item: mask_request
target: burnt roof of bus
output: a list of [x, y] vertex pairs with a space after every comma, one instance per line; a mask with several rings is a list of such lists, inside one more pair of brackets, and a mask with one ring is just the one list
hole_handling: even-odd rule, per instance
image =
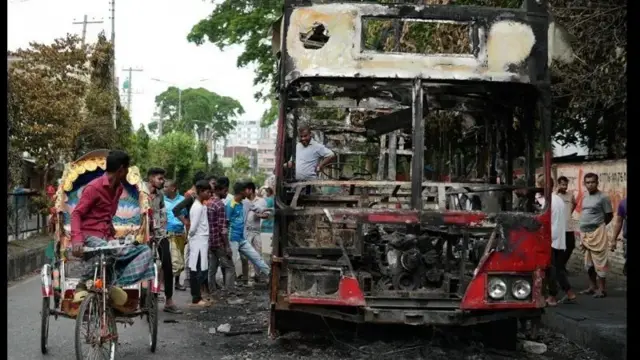
[[[353, 91], [376, 93], [374, 97], [419, 77], [425, 84], [456, 84], [462, 93], [485, 93], [503, 88], [498, 84], [509, 84], [510, 91], [514, 90], [513, 85], [533, 85], [547, 81], [547, 66], [549, 54], [547, 43], [549, 18], [546, 9], [546, 1], [526, 0], [520, 9], [512, 9], [443, 5], [376, 4], [355, 2], [288, 0], [285, 6], [285, 16], [274, 25], [272, 41], [274, 53], [281, 58], [281, 86], [298, 88], [302, 83], [335, 85]], [[376, 21], [393, 22], [393, 26], [434, 23], [438, 26], [459, 26], [469, 33], [462, 47], [445, 49], [449, 53], [411, 53], [412, 49], [404, 49], [398, 44], [391, 53], [368, 48], [365, 40], [366, 28]], [[455, 87], [448, 86], [447, 91]]]

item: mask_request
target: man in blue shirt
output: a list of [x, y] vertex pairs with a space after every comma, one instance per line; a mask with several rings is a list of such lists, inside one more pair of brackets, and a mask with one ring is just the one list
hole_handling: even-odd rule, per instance
[[233, 199], [226, 203], [225, 208], [226, 215], [229, 226], [230, 242], [233, 253], [233, 263], [236, 264], [240, 261], [240, 254], [244, 255], [263, 274], [268, 276], [270, 273], [270, 268], [264, 261], [261, 256], [246, 239], [246, 220], [250, 211], [257, 213], [262, 213], [267, 210], [253, 205], [251, 201], [246, 201], [247, 184], [238, 182], [234, 184], [234, 194]]
[[[165, 207], [167, 214], [167, 231], [171, 246], [171, 253], [173, 272], [175, 276], [175, 290], [185, 291], [187, 288], [179, 283], [180, 275], [184, 269], [184, 253], [186, 237], [185, 236], [184, 226], [181, 220], [173, 214], [173, 208], [184, 200], [184, 196], [178, 194], [177, 184], [171, 180], [166, 180], [164, 190], [165, 198], [164, 196]], [[186, 210], [183, 210], [185, 216], [187, 215]]]

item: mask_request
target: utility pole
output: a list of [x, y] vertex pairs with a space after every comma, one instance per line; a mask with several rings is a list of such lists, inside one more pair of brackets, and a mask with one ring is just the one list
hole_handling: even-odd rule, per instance
[[88, 17], [85, 13], [83, 20], [84, 21], [74, 21], [73, 24], [76, 25], [82, 25], [82, 32], [81, 43], [84, 48], [86, 42], [86, 38], [87, 26], [90, 24], [102, 24], [105, 22], [101, 20], [95, 20], [95, 18], [90, 21], [89, 22]]
[[111, 23], [112, 29], [111, 33], [112, 55], [111, 70], [112, 74], [113, 88], [113, 95], [112, 118], [114, 129], [118, 128], [117, 127], [117, 115], [118, 89], [118, 82], [116, 77], [115, 56], [116, 52], [115, 43], [115, 0], [110, 0], [111, 10]]
[[127, 99], [127, 110], [131, 113], [132, 93], [132, 76], [133, 72], [141, 72], [144, 70], [140, 68], [135, 68], [129, 67], [128, 69], [126, 68], [122, 70], [128, 72], [128, 78]]

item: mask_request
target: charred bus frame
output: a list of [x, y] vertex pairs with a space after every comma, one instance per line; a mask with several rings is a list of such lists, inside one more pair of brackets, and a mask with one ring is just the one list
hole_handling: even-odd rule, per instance
[[[547, 42], [549, 20], [546, 0], [525, 0], [521, 9], [511, 9], [442, 5], [375, 4], [356, 2], [286, 0], [282, 18], [274, 28], [273, 46], [279, 62], [279, 111], [276, 156], [276, 220], [272, 252], [271, 303], [271, 335], [284, 328], [278, 321], [283, 312], [298, 311], [353, 321], [420, 324], [469, 324], [523, 316], [539, 316], [543, 303], [540, 292], [544, 269], [550, 260], [545, 246], [550, 246], [549, 211], [536, 215], [511, 212], [447, 211], [443, 199], [454, 194], [453, 188], [477, 186], [477, 184], [424, 182], [425, 115], [435, 109], [486, 113], [489, 105], [497, 120], [494, 128], [508, 137], [512, 127], [513, 108], [522, 107], [525, 142], [525, 170], [528, 187], [535, 188], [535, 115], [538, 115], [543, 154], [545, 185], [551, 178], [549, 49]], [[391, 195], [395, 196], [406, 183], [395, 181], [332, 181], [288, 182], [284, 175], [285, 160], [295, 156], [295, 130], [298, 124], [298, 108], [383, 109], [387, 114], [371, 120], [364, 128], [345, 127], [343, 131], [381, 137], [400, 128], [412, 128], [412, 153], [409, 209], [367, 208], [372, 202], [368, 189], [385, 186], [394, 188]], [[488, 220], [499, 224], [502, 232], [529, 233], [522, 239], [497, 238], [493, 228], [485, 251], [472, 279], [464, 279], [465, 261], [461, 261], [458, 289], [459, 296], [454, 299], [426, 297], [403, 292], [403, 299], [391, 299], [392, 295], [364, 298], [362, 280], [354, 273], [351, 258], [363, 256], [362, 239], [362, 224], [404, 224], [408, 232], [419, 236], [421, 225], [454, 227], [467, 246], [471, 230], [466, 229]], [[424, 22], [449, 22], [470, 24], [471, 52], [466, 55], [374, 53], [363, 50], [363, 27], [367, 19]], [[528, 302], [488, 301], [485, 288], [492, 274], [476, 275], [495, 249], [509, 253], [526, 244], [538, 246], [528, 270], [534, 290]], [[342, 239], [335, 248], [287, 248], [288, 219], [297, 216], [324, 216], [329, 220], [332, 235], [334, 226], [355, 226], [353, 247], [346, 248]], [[317, 296], [299, 296], [281, 289], [291, 285], [291, 277], [282, 273], [285, 267], [318, 272], [337, 271], [341, 278], [335, 297]], [[302, 207], [299, 203], [305, 186], [347, 185], [350, 193], [341, 200], [355, 204], [355, 208]], [[493, 32], [498, 24], [514, 27], [530, 46], [525, 52], [502, 57], [499, 42], [511, 39], [508, 35]], [[486, 184], [482, 191], [510, 191], [515, 189], [512, 182], [512, 161], [507, 161], [505, 183], [495, 186], [495, 172], [489, 178], [494, 184]], [[431, 188], [439, 200], [435, 208], [424, 208], [425, 188]], [[494, 271], [507, 277], [517, 275], [517, 267], [503, 272], [497, 265]], [[340, 88], [339, 92], [328, 93], [321, 91], [324, 84]], [[546, 186], [543, 191], [549, 204], [551, 187]], [[507, 141], [503, 153], [512, 156]], [[324, 256], [335, 258], [331, 261], [319, 259]], [[339, 311], [352, 306], [359, 310]], [[354, 188], [365, 189], [357, 195]], [[324, 196], [316, 196], [319, 204]], [[341, 199], [330, 195], [323, 198]], [[388, 199], [390, 194], [379, 196]]]

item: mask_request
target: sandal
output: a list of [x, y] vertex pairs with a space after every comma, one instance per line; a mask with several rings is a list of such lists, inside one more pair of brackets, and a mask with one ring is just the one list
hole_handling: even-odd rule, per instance
[[558, 304], [577, 304], [577, 297], [571, 298], [567, 297], [569, 296], [564, 296], [560, 301], [559, 299]]
[[593, 295], [597, 292], [593, 289], [590, 288], [579, 292], [579, 294], [584, 295]]
[[593, 298], [606, 298], [607, 296], [607, 295], [606, 291], [602, 291], [600, 292], [596, 292], [593, 294]]
[[175, 314], [182, 314], [183, 312], [179, 309], [178, 309], [176, 305], [169, 305], [164, 307], [163, 311], [168, 313]]
[[546, 305], [549, 307], [556, 307], [558, 305], [558, 301], [548, 298], [544, 301], [546, 301]]
[[197, 303], [191, 303], [190, 306], [195, 307], [208, 307], [210, 304], [207, 302], [203, 300], [202, 300]]

